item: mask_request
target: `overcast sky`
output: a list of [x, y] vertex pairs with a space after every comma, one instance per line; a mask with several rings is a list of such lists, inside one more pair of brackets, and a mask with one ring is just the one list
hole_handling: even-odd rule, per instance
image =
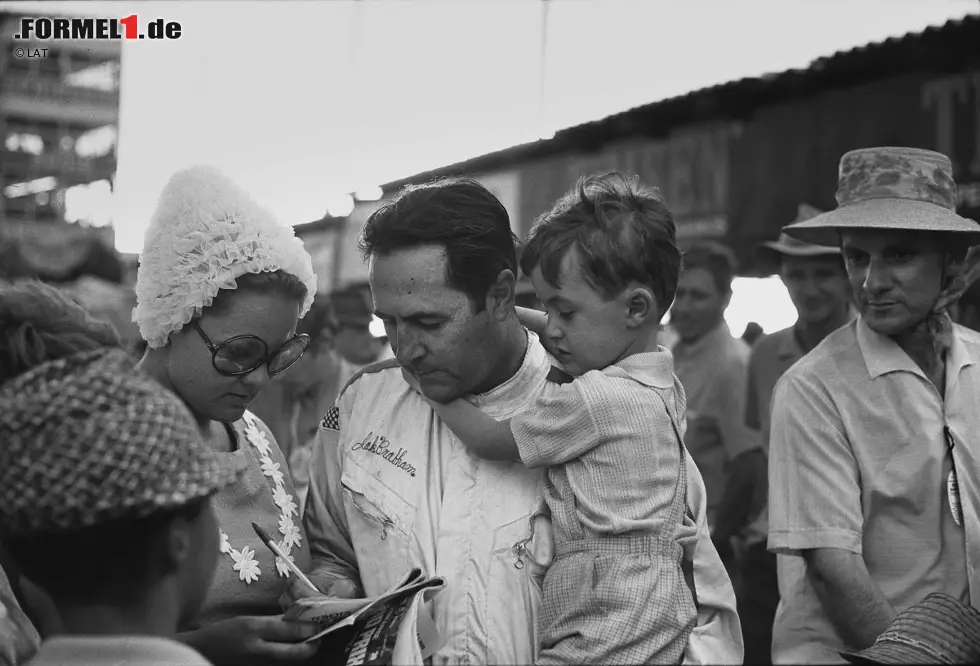
[[180, 22], [184, 32], [177, 42], [124, 42], [118, 173], [112, 211], [120, 251], [137, 252], [161, 187], [175, 170], [198, 162], [218, 165], [284, 220], [297, 224], [321, 218], [332, 196], [372, 186], [546, 135], [558, 129], [729, 80], [808, 65], [814, 58], [979, 11], [977, 0], [548, 0], [505, 0], [311, 0], [303, 2], [0, 2], [0, 6], [19, 11], [122, 17], [136, 12], [143, 23], [158, 17]]

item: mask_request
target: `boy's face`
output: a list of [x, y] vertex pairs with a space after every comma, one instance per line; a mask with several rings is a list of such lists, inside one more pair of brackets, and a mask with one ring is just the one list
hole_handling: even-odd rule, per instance
[[557, 287], [548, 283], [542, 274], [540, 267], [534, 269], [531, 280], [548, 316], [547, 335], [552, 350], [567, 372], [578, 377], [590, 370], [605, 368], [620, 359], [633, 342], [633, 337], [627, 327], [628, 306], [619, 298], [606, 301], [584, 278], [577, 250], [570, 250], [563, 259]]

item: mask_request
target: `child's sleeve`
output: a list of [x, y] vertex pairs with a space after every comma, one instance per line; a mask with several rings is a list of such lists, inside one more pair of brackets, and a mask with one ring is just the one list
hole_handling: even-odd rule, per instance
[[522, 413], [511, 419], [511, 430], [519, 451], [522, 462], [528, 467], [560, 465], [583, 455], [600, 444], [602, 440], [586, 396], [594, 391], [583, 392], [588, 373], [573, 382], [561, 385], [549, 383], [539, 398]]

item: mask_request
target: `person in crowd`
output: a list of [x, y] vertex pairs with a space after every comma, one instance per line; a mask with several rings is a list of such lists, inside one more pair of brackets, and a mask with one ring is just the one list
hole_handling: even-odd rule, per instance
[[[11, 281], [0, 281], [0, 386], [41, 363], [78, 353], [107, 348], [119, 348], [122, 344], [113, 327], [92, 317], [62, 290], [33, 279], [19, 279]], [[0, 533], [0, 664], [11, 666], [24, 663], [36, 653], [42, 637], [61, 631], [61, 622], [49, 596], [32, 582], [24, 578], [2, 543], [4, 535]]]
[[251, 410], [268, 424], [270, 418], [278, 427], [277, 440], [289, 443], [282, 447], [287, 459], [297, 495], [297, 503], [302, 516], [308, 484], [308, 470], [313, 438], [321, 418], [334, 403], [342, 387], [358, 370], [379, 359], [386, 343], [371, 332], [369, 327], [373, 317], [368, 287], [353, 286], [316, 298], [310, 311], [298, 324], [297, 333], [308, 335], [311, 343], [304, 357], [258, 398], [259, 404]]
[[297, 495], [297, 503], [301, 517], [304, 509], [309, 479], [309, 463], [312, 452], [312, 445], [318, 424], [324, 415], [334, 403], [341, 388], [356, 371], [340, 357], [333, 345], [334, 336], [337, 326], [329, 296], [324, 295], [322, 300], [314, 303], [310, 313], [299, 322], [297, 332], [309, 335], [311, 341], [310, 346], [302, 362], [298, 363], [284, 380], [292, 404], [283, 407], [291, 410], [290, 435], [293, 443], [287, 459]]
[[872, 645], [898, 614], [937, 591], [974, 607], [980, 606], [980, 578], [974, 573], [980, 562], [980, 453], [974, 444], [980, 428], [980, 334], [952, 323], [946, 311], [977, 275], [977, 252], [967, 248], [980, 243], [980, 225], [955, 214], [955, 187], [950, 160], [942, 154], [919, 149], [883, 147], [849, 151], [840, 160], [836, 210], [786, 227], [785, 232], [807, 243], [840, 245], [859, 317], [827, 337], [782, 376], [773, 392], [770, 439], [769, 549], [777, 554], [781, 600], [775, 619], [772, 656], [775, 663], [840, 663], [842, 650], [862, 650]]
[[332, 402], [321, 398], [325, 392], [324, 387], [336, 382], [338, 361], [331, 345], [331, 314], [327, 294], [320, 293], [316, 295], [308, 313], [297, 323], [296, 334], [309, 336], [309, 345], [303, 357], [288, 369], [277, 376], [249, 405], [249, 411], [261, 420], [272, 433], [287, 460], [313, 436], [320, 419]]
[[0, 528], [15, 564], [53, 598], [62, 625], [57, 635], [45, 639], [31, 664], [42, 666], [125, 664], [209, 665], [199, 653], [172, 639], [180, 621], [194, 616], [212, 579], [218, 554], [218, 535], [210, 497], [236, 478], [237, 469], [204, 445], [191, 414], [176, 396], [135, 370], [135, 360], [119, 349], [103, 348], [43, 363], [0, 386]]
[[[688, 426], [685, 442], [704, 479], [707, 493], [709, 526], [714, 530], [731, 464], [742, 453], [760, 447], [759, 437], [744, 424], [746, 386], [749, 346], [733, 336], [723, 316], [730, 302], [735, 271], [734, 255], [726, 246], [710, 241], [702, 241], [692, 245], [684, 254], [683, 265], [671, 314], [671, 323], [679, 337], [672, 350], [675, 360], [675, 370], [687, 394]], [[727, 566], [732, 567], [733, 549], [727, 537], [714, 542]]]
[[[506, 420], [529, 408], [548, 383], [560, 377], [538, 337], [519, 324], [514, 305], [517, 264], [515, 241], [506, 209], [486, 188], [472, 180], [454, 178], [406, 188], [367, 220], [360, 242], [368, 264], [375, 311], [384, 323], [397, 359], [369, 366], [353, 377], [322, 422], [314, 445], [305, 521], [313, 559], [313, 579], [325, 594], [350, 597], [379, 594], [394, 585], [411, 565], [445, 578], [448, 587], [433, 599], [431, 612], [446, 644], [433, 656], [433, 663], [532, 663], [537, 656], [536, 623], [542, 598], [541, 583], [555, 553], [550, 520], [537, 494], [542, 472], [514, 463], [491, 463], [472, 456], [402, 376], [402, 368], [410, 373], [427, 396], [442, 403], [464, 396], [489, 416]], [[730, 583], [707, 534], [703, 498], [693, 491], [699, 484], [689, 482], [688, 502], [699, 530], [693, 559], [699, 618], [685, 657], [689, 663], [741, 663], [741, 636]], [[309, 594], [300, 585], [290, 582], [293, 597]]]
[[316, 644], [301, 642], [312, 635], [314, 626], [283, 622], [279, 600], [291, 570], [264, 545], [252, 528], [253, 521], [278, 540], [279, 547], [302, 571], [310, 568], [309, 552], [285, 459], [270, 431], [246, 407], [271, 380], [301, 358], [310, 340], [296, 333], [297, 322], [310, 308], [317, 287], [311, 259], [289, 226], [280, 223], [219, 171], [210, 167], [195, 167], [175, 173], [164, 189], [146, 235], [136, 282], [137, 304], [133, 316], [148, 347], [138, 367], [178, 395], [192, 412], [205, 441], [224, 459], [235, 460], [247, 467], [243, 477], [214, 496], [221, 552], [213, 584], [197, 616], [182, 624], [178, 638], [218, 664], [264, 663], [307, 659], [316, 651]]
[[386, 346], [384, 338], [376, 336], [370, 329], [373, 318], [371, 288], [366, 285], [354, 284], [344, 289], [332, 292], [330, 300], [332, 310], [333, 338], [333, 345], [343, 364], [340, 375], [343, 383], [359, 370], [380, 359]]
[[557, 556], [544, 581], [543, 613], [539, 616], [538, 642], [542, 646], [536, 664], [591, 663], [680, 663], [696, 620], [694, 594], [684, 573], [685, 549], [693, 553], [698, 528], [687, 511], [687, 469], [683, 442], [684, 392], [672, 370], [672, 355], [656, 344], [657, 325], [676, 288], [681, 259], [671, 213], [658, 193], [616, 174], [583, 179], [536, 222], [519, 262], [547, 311], [523, 314], [540, 319], [536, 328], [548, 350], [569, 374], [569, 382], [549, 384], [528, 410], [500, 422], [461, 398], [449, 403], [427, 401], [471, 453], [484, 460], [520, 462], [530, 468], [548, 466], [544, 496], [553, 521]]
[[[741, 545], [735, 580], [736, 597], [746, 645], [746, 663], [765, 664], [771, 661], [772, 629], [779, 598], [776, 556], [767, 550], [768, 518], [766, 507], [768, 496], [768, 459], [770, 402], [775, 385], [780, 376], [828, 335], [853, 319], [848, 279], [839, 247], [806, 244], [784, 233], [776, 240], [763, 243], [758, 249], [776, 267], [799, 317], [794, 325], [766, 336], [752, 350], [749, 362], [745, 422], [748, 427], [760, 433], [763, 448], [745, 451], [732, 461], [715, 535], [722, 539], [736, 538]], [[801, 204], [795, 221], [803, 221], [822, 212]]]

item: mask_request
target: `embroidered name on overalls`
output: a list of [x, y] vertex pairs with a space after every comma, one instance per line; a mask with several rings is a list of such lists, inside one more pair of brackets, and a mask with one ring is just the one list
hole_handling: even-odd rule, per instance
[[403, 459], [406, 453], [405, 449], [399, 447], [396, 451], [390, 447], [390, 442], [384, 435], [376, 435], [372, 432], [369, 432], [362, 441], [354, 443], [351, 447], [352, 452], [362, 450], [380, 457], [397, 468], [404, 471], [414, 478], [416, 475], [416, 468], [412, 465]]

